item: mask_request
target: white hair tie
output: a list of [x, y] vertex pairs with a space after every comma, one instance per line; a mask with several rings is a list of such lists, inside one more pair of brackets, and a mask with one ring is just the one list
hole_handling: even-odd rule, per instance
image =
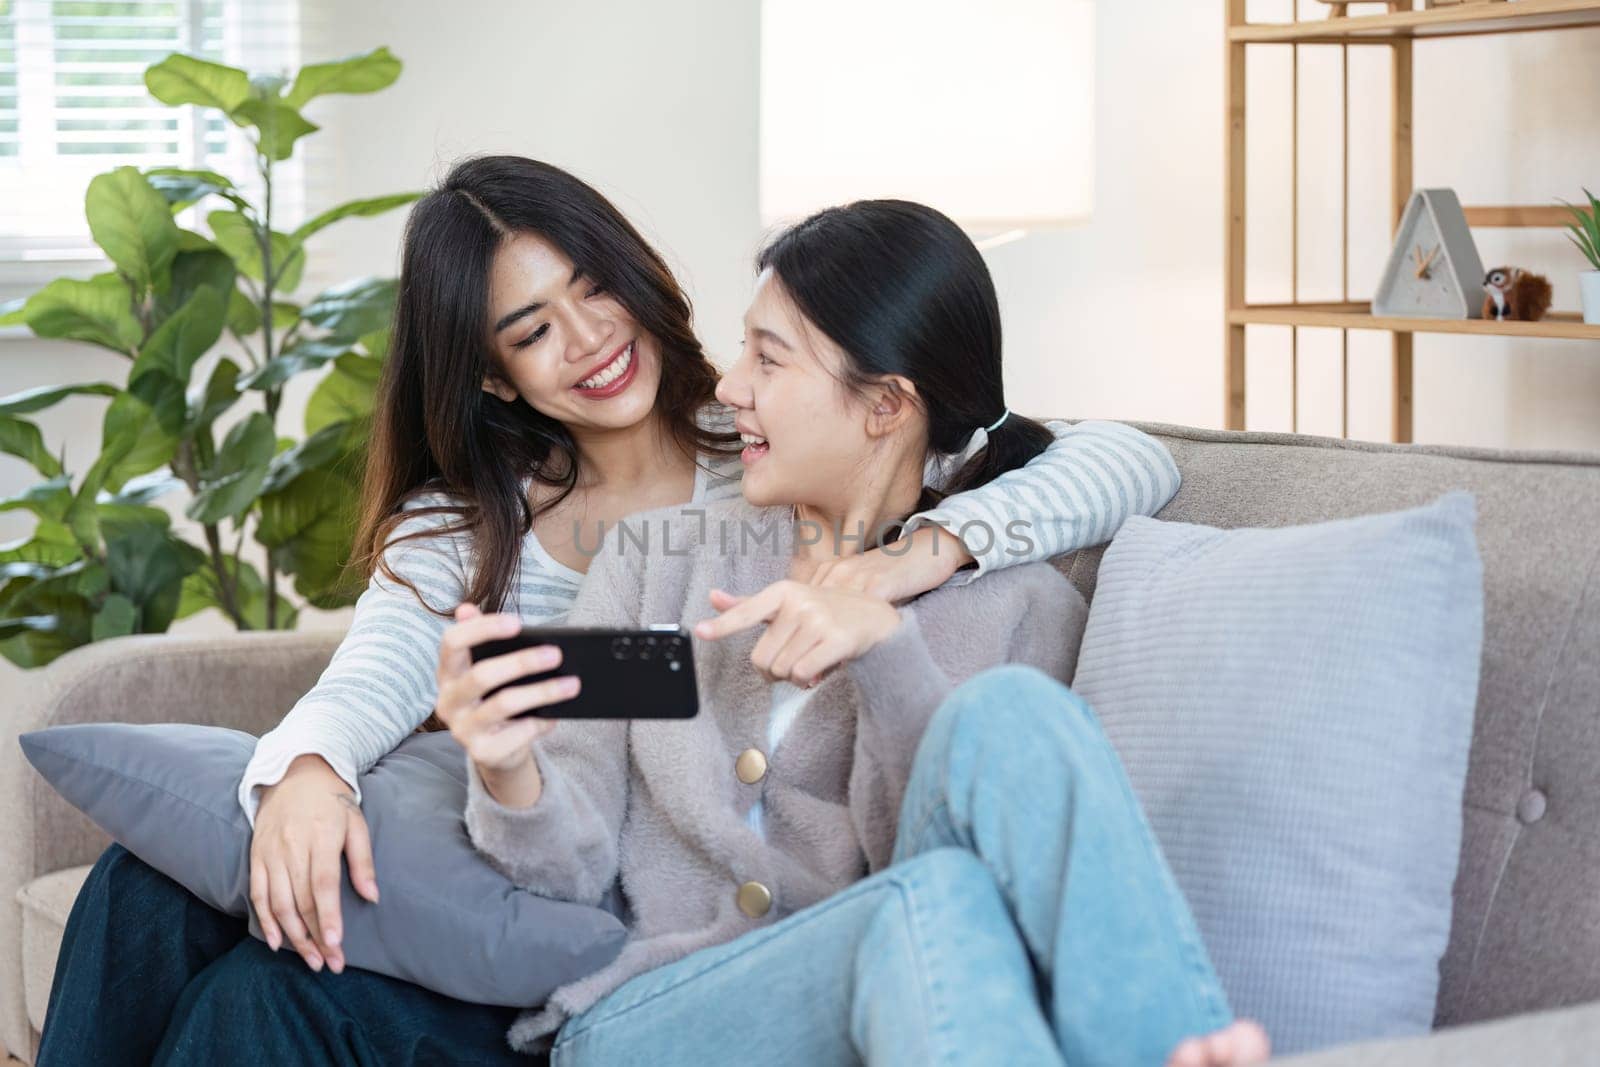
[[1008, 418], [1012, 414], [1008, 406], [999, 418], [992, 424], [984, 429], [986, 433], [991, 434], [1003, 424]]

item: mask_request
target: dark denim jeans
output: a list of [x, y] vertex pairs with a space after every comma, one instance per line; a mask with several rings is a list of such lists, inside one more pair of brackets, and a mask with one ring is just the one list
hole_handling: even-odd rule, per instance
[[512, 1052], [504, 1039], [516, 1010], [459, 1002], [405, 982], [350, 967], [342, 974], [312, 972], [290, 948], [275, 954], [247, 933], [245, 921], [220, 913], [115, 844], [99, 858], [72, 909], [59, 955], [38, 1060], [39, 1067], [139, 1064], [254, 1065], [511, 1065], [526, 1067], [543, 1061]]

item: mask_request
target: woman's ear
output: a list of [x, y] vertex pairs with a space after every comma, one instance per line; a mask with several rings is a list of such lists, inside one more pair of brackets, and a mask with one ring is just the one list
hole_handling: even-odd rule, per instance
[[869, 436], [878, 437], [887, 436], [899, 431], [910, 420], [916, 416], [920, 406], [915, 385], [906, 377], [892, 374], [881, 379], [870, 388], [867, 429]]
[[520, 395], [512, 385], [497, 375], [492, 373], [485, 376], [482, 386], [483, 391], [487, 392], [508, 403], [516, 400]]

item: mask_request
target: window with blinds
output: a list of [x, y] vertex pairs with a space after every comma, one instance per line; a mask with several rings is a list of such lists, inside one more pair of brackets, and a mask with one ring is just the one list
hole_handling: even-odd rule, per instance
[[[246, 135], [218, 113], [191, 107], [169, 108], [150, 97], [143, 83], [144, 69], [176, 50], [260, 73], [291, 73], [300, 63], [298, 3], [293, 0], [0, 0], [0, 264], [40, 263], [99, 259], [83, 217], [83, 195], [92, 176], [120, 165], [197, 167], [221, 171], [249, 189], [255, 166]], [[297, 159], [274, 169], [275, 202], [292, 211], [300, 207], [302, 185]]]

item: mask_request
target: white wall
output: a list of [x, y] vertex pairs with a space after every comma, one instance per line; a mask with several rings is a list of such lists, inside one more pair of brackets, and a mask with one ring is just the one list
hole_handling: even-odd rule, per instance
[[[1223, 425], [1223, 4], [1188, 0], [1109, 1], [1098, 4], [1096, 206], [1092, 222], [1071, 231], [1037, 234], [988, 254], [1002, 293], [1007, 333], [1009, 392], [1041, 412]], [[1416, 183], [1455, 187], [1466, 204], [1548, 204], [1600, 185], [1600, 30], [1419, 43], [1416, 48]], [[1600, 343], [1417, 336], [1415, 368], [1415, 436], [1418, 441], [1535, 448], [1600, 448]], [[1254, 49], [1250, 70], [1250, 300], [1289, 299], [1289, 60], [1286, 48]], [[1301, 51], [1301, 298], [1338, 299], [1340, 135], [1337, 48]], [[1352, 53], [1351, 299], [1367, 299], [1388, 253], [1388, 62], [1386, 49], [1354, 49]], [[1585, 264], [1557, 231], [1477, 231], [1485, 266], [1508, 261], [1551, 276], [1558, 308], [1577, 310], [1576, 274]], [[1252, 328], [1248, 376], [1250, 429], [1290, 428], [1287, 330]], [[1351, 436], [1387, 440], [1390, 397], [1387, 335], [1351, 334]], [[1339, 341], [1332, 331], [1301, 331], [1300, 431], [1339, 434]], [[1253, 19], [1286, 18], [1288, 3], [1252, 3]], [[1303, 0], [1303, 17], [1322, 18], [1324, 5]]]

